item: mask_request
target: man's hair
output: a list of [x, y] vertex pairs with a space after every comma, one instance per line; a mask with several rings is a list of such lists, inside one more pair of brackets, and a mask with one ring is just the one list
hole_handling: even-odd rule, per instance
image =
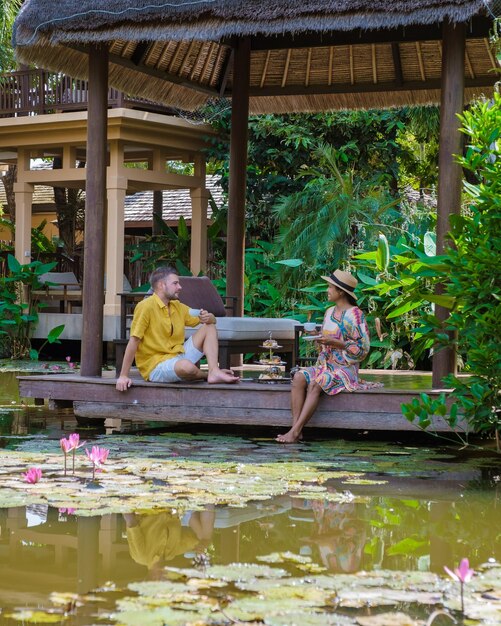
[[171, 266], [164, 266], [156, 269], [151, 273], [150, 278], [150, 284], [152, 289], [155, 290], [158, 282], [165, 279], [172, 274], [178, 274], [177, 270]]

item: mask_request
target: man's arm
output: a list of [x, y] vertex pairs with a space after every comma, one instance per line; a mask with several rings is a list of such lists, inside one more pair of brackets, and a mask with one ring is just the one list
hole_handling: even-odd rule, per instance
[[120, 391], [125, 391], [132, 385], [132, 381], [129, 377], [129, 373], [137, 351], [140, 341], [139, 337], [131, 336], [127, 345], [124, 356], [121, 370], [119, 378], [117, 380], [116, 389]]

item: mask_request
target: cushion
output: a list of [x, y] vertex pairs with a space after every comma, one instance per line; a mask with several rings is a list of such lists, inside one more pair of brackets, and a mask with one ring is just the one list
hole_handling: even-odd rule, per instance
[[180, 283], [182, 288], [179, 298], [181, 302], [194, 309], [204, 309], [218, 317], [224, 317], [226, 314], [224, 303], [216, 288], [208, 277], [180, 276]]
[[49, 273], [42, 274], [39, 279], [40, 283], [44, 284], [48, 282], [56, 284], [50, 285], [46, 285], [49, 291], [56, 290], [60, 290], [63, 285], [67, 285], [67, 291], [81, 290], [81, 286], [78, 282], [74, 272], [47, 272]]
[[[293, 340], [295, 335], [295, 326], [301, 323], [289, 318], [270, 318], [236, 317], [227, 317], [223, 318], [218, 318], [216, 326], [219, 338], [223, 340], [247, 340], [264, 341], [269, 338], [270, 331], [272, 334], [272, 338], [277, 340], [284, 339]], [[186, 337], [189, 337], [196, 329], [186, 328]]]

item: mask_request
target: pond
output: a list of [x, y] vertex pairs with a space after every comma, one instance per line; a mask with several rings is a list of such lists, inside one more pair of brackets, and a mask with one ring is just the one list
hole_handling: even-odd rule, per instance
[[[0, 624], [38, 623], [155, 625], [170, 624], [267, 624], [271, 625], [350, 624], [373, 626], [444, 624], [452, 623], [446, 612], [461, 624], [501, 624], [501, 534], [499, 516], [501, 501], [501, 461], [490, 449], [466, 448], [413, 435], [385, 440], [366, 434], [357, 439], [338, 432], [291, 447], [278, 446], [267, 431], [232, 431], [221, 435], [213, 429], [176, 428], [110, 435], [78, 428], [71, 412], [24, 405], [16, 395], [14, 373], [0, 373]], [[454, 569], [467, 556], [476, 574], [464, 586], [464, 617], [461, 611], [460, 584], [445, 575], [444, 566]], [[76, 452], [74, 472], [72, 454], [68, 455], [66, 476], [59, 439], [75, 431], [88, 443]], [[84, 451], [95, 445], [109, 449], [109, 457], [92, 479], [93, 467]], [[22, 476], [29, 468], [40, 468], [43, 476], [36, 484], [27, 484]]]

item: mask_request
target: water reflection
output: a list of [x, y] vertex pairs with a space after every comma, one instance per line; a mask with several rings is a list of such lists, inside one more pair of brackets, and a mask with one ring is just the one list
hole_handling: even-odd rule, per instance
[[189, 512], [182, 518], [174, 512], [168, 511], [157, 513], [152, 512], [140, 514], [132, 513], [123, 515], [126, 527], [126, 534], [131, 558], [137, 563], [146, 566], [152, 579], [160, 579], [165, 565], [177, 556], [193, 552], [201, 556], [210, 545], [214, 528], [215, 516], [214, 508], [208, 510]]
[[[491, 557], [501, 560], [501, 547], [496, 540], [499, 530], [495, 494], [472, 494], [465, 503], [458, 490], [455, 499], [440, 501], [414, 499], [408, 494], [404, 499], [370, 496], [363, 502], [335, 502], [284, 496], [242, 508], [215, 507], [193, 512], [164, 511], [82, 517], [70, 509], [56, 509], [42, 505], [0, 509], [0, 601], [4, 609], [11, 607], [45, 605], [51, 591], [85, 593], [110, 581], [121, 587], [132, 581], [162, 578], [164, 565], [188, 567], [205, 563], [257, 562], [259, 557], [275, 552], [289, 552], [310, 557], [313, 563], [329, 572], [351, 573], [362, 570], [393, 569], [414, 569], [443, 571], [443, 565], [456, 563], [462, 556], [468, 556], [473, 563], [480, 563]], [[291, 573], [298, 574], [290, 564]]]

